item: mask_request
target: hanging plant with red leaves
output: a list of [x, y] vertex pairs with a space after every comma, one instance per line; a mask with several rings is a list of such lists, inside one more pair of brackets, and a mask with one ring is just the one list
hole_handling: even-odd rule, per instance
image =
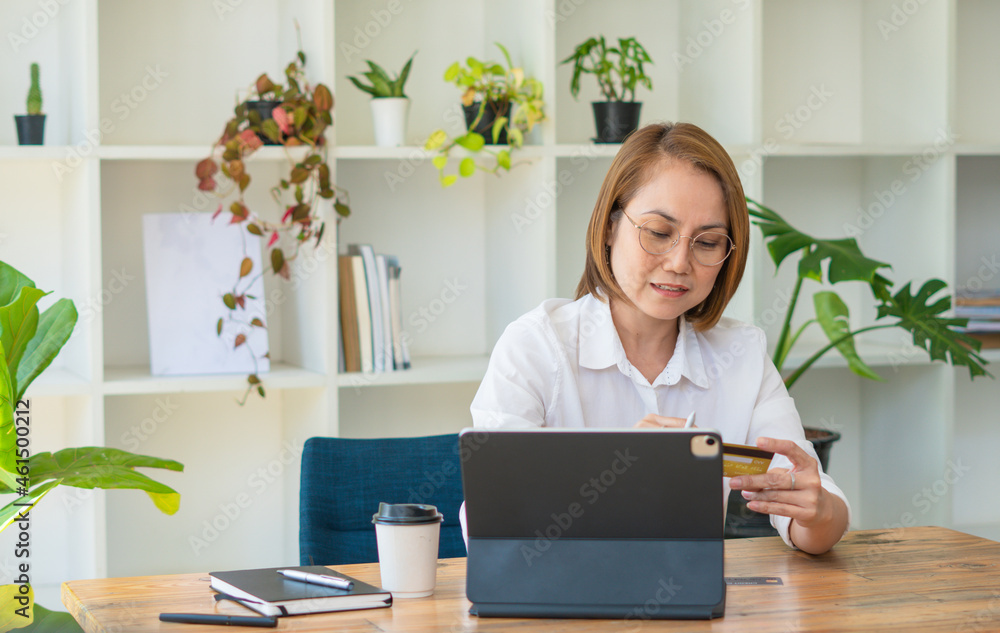
[[[215, 325], [219, 337], [227, 327], [237, 327], [234, 349], [245, 347], [257, 367], [257, 358], [247, 342], [246, 332], [255, 327], [265, 327], [261, 319], [241, 320], [249, 287], [263, 275], [270, 272], [287, 280], [290, 276], [290, 264], [307, 244], [320, 245], [325, 226], [317, 207], [319, 199], [331, 200], [339, 220], [350, 214], [347, 192], [331, 183], [325, 133], [333, 124], [333, 94], [322, 82], [312, 85], [305, 78], [306, 55], [300, 50], [285, 70], [286, 84], [276, 84], [265, 74], [260, 75], [251, 90], [252, 97], [238, 103], [220, 138], [213, 145], [211, 155], [198, 163], [195, 169], [199, 190], [216, 194], [221, 200], [214, 219], [228, 207], [230, 224], [238, 225], [253, 235], [267, 239], [263, 270], [255, 271], [247, 252], [240, 262], [234, 263], [234, 285], [225, 290], [222, 298], [226, 313]], [[283, 146], [288, 163], [287, 171], [269, 191], [282, 213], [280, 221], [271, 221], [246, 203], [245, 193], [252, 183], [245, 161], [266, 143]], [[248, 387], [241, 404], [254, 388], [262, 398], [265, 392], [256, 370], [248, 378]], [[262, 117], [256, 102], [272, 102], [269, 116]]]

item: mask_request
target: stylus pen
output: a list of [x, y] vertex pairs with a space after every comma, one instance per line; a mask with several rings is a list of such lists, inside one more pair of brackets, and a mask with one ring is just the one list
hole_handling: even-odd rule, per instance
[[695, 420], [695, 413], [696, 412], [692, 411], [686, 420], [684, 427], [685, 429], [692, 428]]
[[353, 588], [353, 582], [346, 580], [342, 578], [333, 576], [304, 572], [297, 570], [288, 569], [284, 570], [278, 570], [278, 573], [290, 579], [311, 584], [326, 586], [348, 591]]
[[276, 628], [278, 623], [276, 617], [250, 616], [234, 616], [215, 614], [177, 613], [160, 613], [159, 620], [164, 622], [235, 626], [248, 626], [270, 628]]

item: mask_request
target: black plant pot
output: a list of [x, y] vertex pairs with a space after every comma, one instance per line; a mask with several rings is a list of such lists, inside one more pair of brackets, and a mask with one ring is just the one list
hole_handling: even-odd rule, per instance
[[[477, 101], [468, 106], [463, 106], [464, 113], [467, 127], [470, 131], [478, 133], [484, 137], [486, 144], [494, 144], [492, 130], [494, 122], [498, 116], [509, 116], [509, 102], [503, 102], [487, 101], [481, 118], [473, 130], [472, 125], [478, 115], [481, 103]], [[503, 145], [508, 144], [507, 135], [507, 126], [500, 130], [496, 144]]]
[[638, 128], [640, 112], [642, 106], [642, 102], [613, 102], [593, 102], [592, 106], [594, 114], [597, 136], [594, 140], [598, 143], [622, 143], [627, 136]]
[[805, 427], [806, 438], [812, 443], [824, 472], [827, 472], [829, 467], [829, 456], [832, 445], [841, 438], [841, 434], [837, 432], [821, 429]]
[[[732, 490], [729, 495], [727, 503], [727, 510], [724, 533], [726, 538], [744, 538], [764, 536], [777, 536], [777, 531], [771, 526], [769, 516], [750, 510], [747, 506], [747, 501], [741, 496], [740, 491]], [[806, 438], [812, 443], [824, 472], [828, 470], [829, 456], [832, 444], [842, 437], [839, 433], [822, 429], [805, 428]]]
[[[248, 109], [252, 112], [256, 112], [260, 118], [261, 122], [273, 118], [272, 111], [277, 107], [281, 105], [282, 101], [268, 100], [247, 101]], [[262, 134], [258, 133], [257, 135], [264, 145], [282, 145], [282, 143], [274, 141]]]
[[19, 145], [43, 145], [44, 137], [44, 128], [46, 115], [42, 114], [35, 115], [15, 115], [15, 120]]

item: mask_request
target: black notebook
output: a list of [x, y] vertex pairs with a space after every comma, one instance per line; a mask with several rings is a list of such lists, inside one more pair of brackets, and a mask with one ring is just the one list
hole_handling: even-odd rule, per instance
[[[271, 568], [217, 572], [210, 572], [211, 589], [236, 599], [242, 604], [266, 616], [281, 616], [346, 610], [388, 607], [393, 603], [389, 592], [322, 566], [284, 566]], [[342, 577], [355, 583], [350, 591], [296, 581], [287, 578], [277, 572], [284, 569], [293, 569], [311, 573]]]

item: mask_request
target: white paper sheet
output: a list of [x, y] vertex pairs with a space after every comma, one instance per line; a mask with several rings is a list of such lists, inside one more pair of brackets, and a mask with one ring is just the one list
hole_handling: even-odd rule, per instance
[[[257, 357], [256, 372], [269, 371], [267, 329], [229, 322], [230, 312], [223, 303], [224, 294], [231, 292], [238, 279], [241, 262], [245, 255], [253, 261], [253, 270], [239, 284], [240, 291], [257, 298], [246, 298], [244, 310], [238, 307], [231, 315], [247, 325], [255, 317], [266, 323], [263, 279], [258, 277], [261, 270], [261, 239], [248, 233], [245, 228], [228, 224], [230, 214], [222, 213], [213, 221], [210, 213], [166, 213], [143, 215], [143, 231], [151, 373], [157, 376], [254, 372], [255, 368], [251, 353]], [[234, 350], [234, 343], [239, 332], [247, 335], [247, 343]], [[221, 337], [216, 335], [216, 325], [220, 316], [227, 321]], [[246, 289], [249, 279], [256, 280]]]

